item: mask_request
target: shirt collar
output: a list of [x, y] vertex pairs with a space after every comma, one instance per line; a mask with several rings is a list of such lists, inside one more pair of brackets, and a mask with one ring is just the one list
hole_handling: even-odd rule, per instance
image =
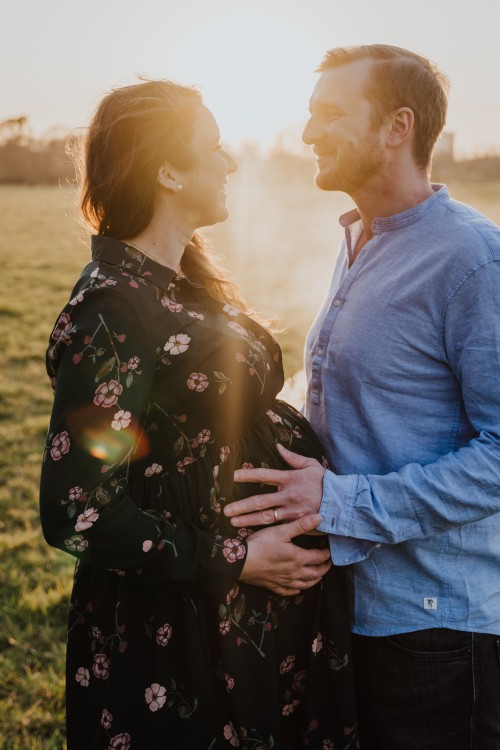
[[[432, 184], [433, 194], [423, 202], [404, 211], [387, 217], [379, 217], [375, 218], [372, 224], [372, 231], [374, 235], [389, 231], [393, 231], [405, 228], [417, 222], [431, 210], [438, 203], [445, 201], [449, 201], [449, 193], [446, 185], [436, 184]], [[340, 216], [339, 222], [344, 229], [350, 227], [361, 219], [357, 209], [352, 209]]]
[[149, 258], [136, 248], [112, 237], [101, 235], [93, 235], [91, 241], [92, 258], [96, 261], [102, 261], [115, 266], [128, 273], [145, 279], [163, 289], [168, 289], [173, 280], [183, 279], [173, 270]]

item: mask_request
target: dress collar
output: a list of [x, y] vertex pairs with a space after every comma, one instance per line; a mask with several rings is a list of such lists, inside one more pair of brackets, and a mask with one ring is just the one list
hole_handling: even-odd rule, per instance
[[96, 261], [102, 261], [118, 267], [126, 273], [146, 279], [160, 288], [167, 289], [173, 281], [177, 281], [184, 278], [171, 269], [153, 260], [137, 249], [120, 240], [104, 235], [93, 235], [91, 241], [92, 258]]

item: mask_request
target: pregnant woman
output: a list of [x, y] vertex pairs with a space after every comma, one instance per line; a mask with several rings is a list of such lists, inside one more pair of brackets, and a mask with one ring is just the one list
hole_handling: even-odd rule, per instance
[[221, 146], [218, 126], [196, 90], [166, 81], [149, 81], [112, 91], [102, 100], [88, 129], [82, 171], [82, 210], [93, 231], [91, 260], [82, 272], [51, 334], [46, 361], [55, 396], [42, 470], [41, 519], [47, 541], [78, 558], [70, 611], [67, 658], [67, 749], [171, 750], [217, 750], [225, 748], [337, 749], [357, 746], [346, 608], [342, 583], [320, 535], [304, 536], [318, 525], [318, 515], [257, 529], [233, 529], [221, 510], [253, 489], [232, 483], [234, 469], [251, 466], [285, 468], [275, 444], [321, 460], [322, 450], [306, 421], [293, 408], [275, 399], [283, 384], [280, 350], [272, 335], [249, 314], [236, 289], [212, 261], [195, 229], [227, 219], [225, 184], [237, 164]]

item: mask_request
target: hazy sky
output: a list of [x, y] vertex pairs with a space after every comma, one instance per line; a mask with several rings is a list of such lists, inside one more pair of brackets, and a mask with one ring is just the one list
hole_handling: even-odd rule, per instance
[[272, 145], [280, 131], [287, 131], [286, 145], [294, 143], [307, 117], [308, 100], [316, 79], [315, 69], [326, 49], [337, 45], [382, 42], [408, 47], [435, 60], [452, 82], [447, 129], [456, 132], [456, 150], [461, 155], [500, 149], [500, 0], [419, 0], [413, 3], [406, 0], [185, 0], [81, 0], [4, 0], [0, 17], [0, 119], [28, 114], [33, 132], [39, 135], [54, 124], [69, 128], [84, 126], [102, 94], [113, 86], [134, 82], [140, 74], [150, 77], [170, 77], [180, 82], [199, 85], [222, 130], [223, 141], [236, 148], [245, 140], [259, 141], [265, 148]]

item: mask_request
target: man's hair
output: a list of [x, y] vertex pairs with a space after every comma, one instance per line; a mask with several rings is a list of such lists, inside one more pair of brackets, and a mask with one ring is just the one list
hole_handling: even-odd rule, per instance
[[449, 89], [449, 80], [437, 67], [434, 63], [424, 57], [400, 47], [378, 44], [335, 48], [328, 51], [317, 70], [321, 72], [360, 60], [374, 61], [365, 94], [372, 104], [375, 121], [378, 125], [390, 113], [402, 107], [408, 107], [413, 111], [415, 120], [414, 128], [413, 157], [417, 166], [428, 169], [431, 163], [432, 153], [435, 143], [445, 124], [447, 108], [447, 93]]

